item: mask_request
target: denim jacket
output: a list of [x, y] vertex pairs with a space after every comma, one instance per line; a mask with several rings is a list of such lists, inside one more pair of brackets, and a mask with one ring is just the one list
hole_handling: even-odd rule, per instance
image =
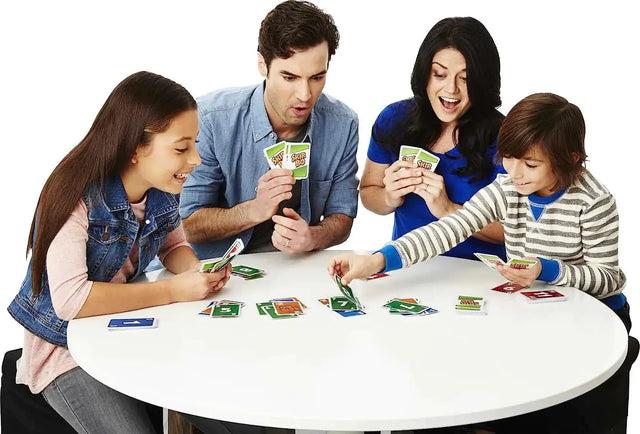
[[[199, 209], [208, 207], [229, 208], [255, 198], [258, 179], [270, 169], [263, 152], [265, 148], [277, 142], [277, 136], [270, 123], [264, 104], [264, 88], [262, 83], [256, 86], [220, 90], [198, 98], [199, 131], [197, 147], [203, 164], [196, 167], [185, 183], [180, 207], [181, 217], [186, 218]], [[339, 101], [325, 94], [321, 94], [311, 112], [306, 139], [311, 145], [309, 172], [308, 178], [301, 181], [301, 202], [299, 214], [310, 225], [317, 225], [323, 216], [342, 214], [355, 218], [358, 204], [358, 186], [356, 157], [358, 141], [358, 118], [354, 111]], [[193, 249], [201, 259], [221, 256], [235, 238], [240, 237], [247, 246], [254, 229], [251, 228], [229, 238], [202, 243], [192, 243]]]
[[[139, 263], [135, 274], [130, 280], [134, 279], [141, 274], [163, 244], [169, 232], [180, 225], [180, 219], [178, 211], [179, 195], [170, 194], [152, 188], [148, 190], [144, 223], [139, 224], [128, 200], [119, 176], [106, 180], [104, 190], [91, 186], [82, 197], [88, 209], [88, 237], [86, 252], [88, 279], [92, 281], [109, 282], [126, 261], [137, 238], [139, 251]], [[32, 295], [31, 262], [29, 262], [27, 273], [20, 290], [8, 308], [9, 313], [30, 332], [55, 345], [67, 346], [67, 322], [57, 316], [53, 307], [47, 277], [42, 280], [40, 295], [36, 296]]]

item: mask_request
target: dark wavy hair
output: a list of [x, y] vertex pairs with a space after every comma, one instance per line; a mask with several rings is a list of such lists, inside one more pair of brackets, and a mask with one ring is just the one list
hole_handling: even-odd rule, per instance
[[188, 91], [178, 83], [159, 75], [143, 71], [132, 74], [117, 85], [105, 102], [84, 139], [69, 152], [50, 174], [41, 192], [31, 226], [27, 248], [27, 256], [31, 250], [32, 280], [32, 294], [39, 295], [42, 283], [46, 277], [46, 255], [51, 243], [89, 186], [95, 185], [102, 188], [106, 179], [118, 175], [127, 165], [138, 146], [148, 145], [154, 134], [166, 131], [174, 117], [188, 110], [196, 109], [196, 101]]
[[558, 182], [552, 190], [569, 187], [584, 170], [584, 164], [587, 158], [584, 144], [586, 131], [585, 123], [581, 110], [575, 105], [569, 102], [563, 97], [550, 93], [537, 93], [529, 96], [517, 103], [508, 113], [500, 129], [498, 140], [498, 158], [513, 158], [520, 159], [525, 156], [532, 147], [539, 146], [549, 159], [552, 171], [556, 175]]
[[328, 45], [329, 61], [339, 45], [339, 33], [332, 17], [321, 10], [315, 5], [306, 1], [288, 0], [281, 3], [268, 13], [262, 22], [259, 33], [258, 51], [263, 57], [268, 68], [275, 57], [286, 59], [292, 56], [296, 50], [304, 50], [326, 41]]
[[441, 123], [431, 106], [426, 91], [434, 55], [443, 49], [452, 48], [460, 52], [465, 57], [467, 74], [467, 86], [471, 107], [459, 120], [454, 135], [454, 144], [458, 135], [457, 148], [467, 160], [467, 165], [455, 174], [462, 175], [473, 175], [471, 181], [488, 176], [492, 169], [492, 162], [486, 154], [487, 147], [496, 140], [500, 125], [504, 116], [496, 109], [501, 105], [500, 90], [500, 61], [497, 48], [490, 34], [481, 22], [471, 17], [454, 17], [441, 20], [428, 32], [418, 51], [411, 78], [411, 86], [414, 97], [410, 99], [411, 107], [407, 117], [393, 128], [381, 133], [372, 128], [372, 137], [385, 148], [395, 153], [399, 153], [399, 147], [404, 144], [430, 148], [441, 134]]

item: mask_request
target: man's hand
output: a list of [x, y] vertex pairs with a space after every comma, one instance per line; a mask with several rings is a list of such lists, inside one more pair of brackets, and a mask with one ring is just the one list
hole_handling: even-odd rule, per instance
[[272, 169], [259, 178], [256, 190], [256, 197], [252, 200], [250, 210], [253, 221], [261, 222], [266, 221], [277, 213], [279, 204], [283, 201], [292, 198], [292, 190], [295, 180], [292, 175], [292, 171], [288, 169]]
[[314, 242], [310, 228], [305, 220], [291, 208], [284, 208], [283, 211], [284, 216], [277, 215], [273, 215], [272, 219], [275, 224], [272, 236], [272, 243], [277, 249], [289, 254], [301, 253], [310, 251], [314, 249]]

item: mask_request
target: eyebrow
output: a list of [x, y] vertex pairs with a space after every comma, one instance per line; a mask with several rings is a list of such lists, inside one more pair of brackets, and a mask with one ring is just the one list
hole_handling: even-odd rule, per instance
[[[432, 64], [433, 65], [435, 64], [443, 68], [444, 69], [448, 70], [449, 68], [442, 64], [436, 61], [433, 61]], [[460, 71], [461, 72], [466, 72], [466, 68], [465, 68]]]
[[[298, 75], [290, 72], [286, 70], [281, 70], [279, 74], [291, 76], [293, 77], [300, 78], [302, 77]], [[327, 69], [323, 70], [310, 76], [311, 77], [315, 77], [328, 74], [327, 73]]]
[[182, 137], [178, 139], [177, 139], [172, 143], [176, 143], [186, 140], [191, 140], [194, 138], [189, 136], [185, 136], [183, 137]]

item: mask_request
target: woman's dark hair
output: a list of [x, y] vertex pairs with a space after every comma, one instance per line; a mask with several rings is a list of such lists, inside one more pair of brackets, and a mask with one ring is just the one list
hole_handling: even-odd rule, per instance
[[432, 108], [427, 95], [426, 88], [431, 72], [433, 58], [436, 53], [447, 48], [452, 48], [460, 52], [465, 58], [467, 75], [467, 86], [471, 107], [458, 121], [453, 137], [461, 154], [467, 159], [467, 165], [458, 171], [457, 175], [473, 175], [475, 179], [488, 176], [492, 168], [492, 160], [486, 155], [487, 147], [495, 141], [503, 116], [497, 109], [501, 104], [500, 91], [500, 61], [497, 48], [490, 34], [481, 22], [471, 17], [456, 17], [442, 19], [429, 31], [418, 51], [411, 78], [411, 86], [414, 97], [410, 100], [411, 108], [407, 117], [393, 128], [380, 134], [374, 127], [372, 137], [385, 148], [395, 153], [399, 153], [399, 147], [404, 144], [422, 147], [431, 147], [441, 134], [441, 123]]
[[263, 57], [268, 69], [272, 60], [276, 57], [286, 59], [292, 56], [296, 50], [302, 50], [313, 47], [325, 41], [328, 45], [329, 61], [339, 45], [339, 33], [331, 15], [324, 12], [312, 3], [306, 1], [288, 0], [281, 3], [268, 13], [262, 22], [260, 26], [258, 51]]
[[587, 157], [584, 143], [586, 130], [584, 118], [579, 108], [562, 97], [551, 93], [537, 93], [526, 97], [515, 105], [507, 115], [500, 129], [498, 140], [498, 158], [514, 158], [519, 159], [525, 156], [533, 146], [538, 146], [546, 154], [550, 161], [551, 169], [557, 178], [558, 182], [554, 189], [565, 188], [572, 184], [580, 173], [584, 170], [584, 163]]
[[142, 71], [131, 75], [116, 86], [105, 102], [84, 139], [69, 152], [51, 173], [41, 192], [31, 226], [27, 248], [27, 256], [31, 250], [32, 284], [32, 294], [39, 295], [46, 275], [46, 255], [52, 241], [77, 205], [86, 189], [93, 184], [102, 188], [106, 179], [119, 174], [129, 162], [137, 147], [149, 144], [153, 134], [165, 131], [175, 116], [188, 110], [196, 109], [196, 101], [185, 88], [171, 80], [156, 74]]

